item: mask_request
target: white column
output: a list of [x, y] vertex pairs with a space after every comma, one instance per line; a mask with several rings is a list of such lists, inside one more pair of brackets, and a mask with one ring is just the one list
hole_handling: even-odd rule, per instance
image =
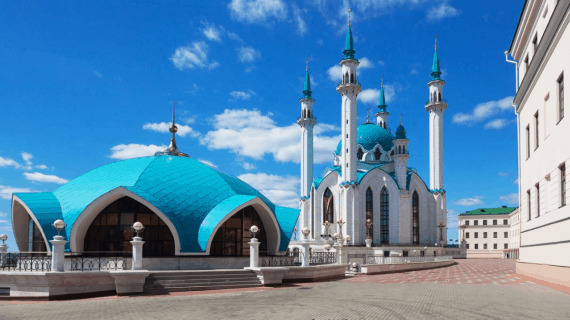
[[257, 238], [252, 238], [250, 243], [249, 241], [250, 249], [250, 268], [255, 268], [259, 267], [259, 247], [260, 243]]
[[310, 264], [310, 245], [308, 241], [309, 240], [304, 239], [301, 245], [303, 249], [302, 255], [303, 253], [302, 260], [302, 267], [308, 267]]
[[3, 265], [4, 263], [5, 258], [6, 260], [6, 256], [7, 250], [8, 248], [6, 244], [0, 244], [0, 265]]
[[132, 241], [129, 242], [132, 244], [132, 270], [142, 270], [143, 268], [143, 257], [142, 253], [143, 247], [144, 242], [141, 237], [134, 237]]
[[65, 245], [67, 242], [63, 236], [58, 235], [54, 237], [54, 239], [50, 241], [52, 244], [52, 260], [51, 265], [52, 263], [51, 270], [53, 272], [64, 272], [64, 263], [65, 259], [64, 255]]

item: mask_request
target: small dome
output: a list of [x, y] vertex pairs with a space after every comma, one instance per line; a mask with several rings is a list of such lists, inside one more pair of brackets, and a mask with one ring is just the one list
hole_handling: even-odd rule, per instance
[[406, 132], [404, 127], [401, 123], [397, 128], [396, 133], [396, 139], [406, 139]]
[[[357, 127], [357, 144], [361, 145], [365, 149], [368, 151], [372, 150], [379, 143], [385, 151], [392, 150], [393, 144], [394, 136], [386, 129], [371, 123], [366, 123]], [[340, 141], [335, 152], [339, 156], [342, 146], [342, 141]]]

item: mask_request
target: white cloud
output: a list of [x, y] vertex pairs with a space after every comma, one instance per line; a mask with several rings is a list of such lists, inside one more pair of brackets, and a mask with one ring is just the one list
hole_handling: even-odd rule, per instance
[[97, 71], [94, 71], [94, 75], [101, 78], [102, 76], [103, 78], [102, 74]]
[[256, 66], [251, 66], [247, 67], [244, 71], [246, 73], [248, 73], [254, 70], [255, 68], [256, 70]]
[[4, 158], [0, 156], [0, 167], [6, 167], [11, 166], [15, 168], [19, 168], [21, 167], [19, 163], [18, 163], [12, 159], [6, 158]]
[[242, 165], [245, 170], [255, 170], [256, 168], [255, 164], [250, 163], [246, 162], [245, 161]]
[[[259, 160], [267, 154], [272, 154], [275, 160], [282, 162], [290, 162], [299, 163], [301, 150], [300, 135], [300, 129], [296, 123], [283, 127], [277, 126], [271, 118], [272, 114], [263, 115], [257, 110], [248, 110], [226, 109], [223, 113], [214, 116], [213, 125], [216, 129], [207, 133], [201, 141], [201, 144], [205, 145], [210, 149], [218, 150], [223, 149], [229, 150], [241, 156]], [[321, 134], [328, 132], [333, 132], [341, 130], [332, 125], [316, 124], [314, 131], [314, 163], [330, 163], [333, 158], [333, 154], [341, 135], [325, 136]]]
[[219, 66], [219, 62], [214, 61], [210, 62], [207, 57], [208, 53], [208, 45], [203, 41], [199, 42], [193, 42], [189, 45], [184, 47], [180, 47], [175, 50], [175, 52], [170, 59], [174, 63], [175, 67], [181, 70], [190, 69], [201, 68], [199, 69], [206, 68], [211, 69], [215, 68]]
[[512, 193], [510, 194], [504, 195], [499, 197], [499, 200], [503, 202], [507, 202], [508, 204], [517, 205], [519, 204], [519, 198], [518, 193]]
[[293, 5], [293, 9], [294, 21], [295, 19], [297, 33], [302, 35], [306, 33], [308, 28], [306, 23], [303, 19], [301, 15], [301, 11], [297, 6]]
[[243, 43], [243, 41], [240, 36], [235, 33], [231, 32], [227, 32], [228, 39], [229, 37], [230, 39], [238, 41]]
[[[340, 82], [342, 79], [342, 67], [339, 65], [334, 65], [328, 69], [327, 73], [330, 80], [336, 82]], [[374, 66], [374, 64], [371, 60], [366, 57], [362, 57], [364, 58], [359, 59], [360, 64], [357, 69], [362, 70], [375, 67]], [[380, 61], [379, 63], [384, 63]]]
[[508, 123], [509, 122], [505, 119], [495, 119], [485, 124], [484, 127], [486, 129], [501, 129], [505, 127]]
[[238, 21], [249, 23], [259, 23], [264, 22], [273, 17], [279, 20], [284, 20], [287, 15], [286, 5], [280, 0], [233, 0], [227, 5], [232, 18]]
[[192, 89], [188, 90], [186, 90], [183, 92], [190, 94], [195, 94], [201, 89], [197, 84], [193, 84]]
[[370, 68], [373, 68], [374, 66], [374, 65], [368, 58], [364, 57], [358, 60], [360, 63], [358, 67], [356, 68], [359, 70]]
[[12, 197], [12, 193], [22, 193], [35, 192], [37, 191], [32, 189], [26, 188], [18, 188], [7, 186], [0, 185], [0, 198], [3, 199], [10, 200]]
[[217, 166], [211, 162], [207, 160], [203, 159], [199, 159], [197, 160], [205, 164], [214, 168], [217, 168]]
[[0, 220], [0, 224], [3, 223], [8, 223], [8, 220]]
[[33, 157], [33, 155], [29, 153], [23, 152], [21, 154], [22, 159], [25, 161], [26, 165], [31, 166], [32, 164], [31, 160]]
[[245, 63], [253, 62], [255, 59], [261, 56], [261, 54], [257, 51], [251, 47], [247, 47], [243, 46], [236, 49], [240, 62]]
[[24, 175], [25, 176], [27, 180], [39, 182], [46, 182], [51, 183], [64, 184], [68, 182], [69, 180], [58, 177], [54, 175], [48, 175], [38, 172], [31, 173], [25, 172]]
[[505, 177], [509, 176], [509, 173], [507, 172], [500, 172], [497, 174], [501, 177]]
[[[379, 101], [380, 89], [366, 89], [357, 95], [357, 100], [367, 104], [371, 104], [376, 106]], [[384, 85], [385, 98], [387, 103], [392, 102], [395, 97], [396, 90], [394, 85]]]
[[513, 184], [518, 185], [519, 183], [519, 178], [518, 178], [514, 180], [513, 183]]
[[240, 91], [233, 91], [229, 93], [232, 98], [230, 99], [229, 100], [229, 101], [244, 100], [248, 100], [253, 96], [257, 94], [253, 91], [252, 90], [248, 90], [248, 92]]
[[458, 223], [457, 219], [458, 213], [456, 210], [452, 209], [448, 209], [447, 216], [447, 228], [449, 229], [453, 229], [458, 227]]
[[250, 173], [238, 175], [238, 178], [244, 181], [260, 192], [277, 205], [298, 208], [299, 204], [299, 197], [298, 193], [299, 189], [300, 179], [294, 176], [283, 176], [260, 173], [254, 174]]
[[165, 150], [167, 147], [164, 145], [159, 146], [151, 144], [152, 145], [132, 144], [121, 144], [115, 146], [111, 148], [112, 153], [109, 157], [114, 159], [118, 159], [122, 160], [127, 159], [140, 157], [151, 156], [156, 152]]
[[484, 197], [480, 196], [474, 196], [476, 197], [461, 199], [453, 202], [453, 204], [457, 205], [466, 206], [471, 206], [480, 205], [484, 203], [480, 200]]
[[458, 113], [453, 116], [452, 122], [457, 124], [464, 125], [472, 125], [487, 119], [495, 115], [512, 109], [511, 104], [514, 98], [513, 96], [509, 96], [500, 100], [490, 101], [483, 103], [479, 104], [474, 108], [473, 112], [469, 114], [463, 113]]
[[6, 217], [9, 215], [7, 213], [1, 212], [0, 213], [0, 217]]
[[204, 28], [200, 29], [200, 30], [204, 35], [206, 38], [212, 41], [221, 42], [222, 32], [223, 34], [223, 28], [221, 27], [218, 28], [214, 25], [210, 25], [206, 22], [202, 22]]
[[451, 6], [444, 2], [443, 1], [440, 5], [431, 7], [428, 11], [427, 14], [427, 19], [431, 21], [440, 20], [447, 17], [451, 17], [459, 15], [462, 11]]
[[[160, 123], [147, 123], [143, 125], [143, 129], [146, 130], [158, 132], [163, 133], [170, 133], [169, 128], [172, 123], [162, 122]], [[196, 138], [196, 137], [200, 136], [200, 133], [194, 130], [189, 126], [178, 124], [176, 125], [178, 129], [175, 135], [183, 137], [188, 136]]]
[[45, 164], [40, 164], [42, 165], [36, 165], [35, 168], [42, 170], [44, 170], [48, 168]]

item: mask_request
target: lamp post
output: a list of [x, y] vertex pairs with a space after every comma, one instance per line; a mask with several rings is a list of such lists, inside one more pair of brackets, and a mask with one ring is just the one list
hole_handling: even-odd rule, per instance
[[0, 244], [0, 265], [4, 265], [4, 262], [8, 247], [7, 246], [4, 242], [8, 239], [8, 236], [6, 234], [2, 234], [1, 236], [0, 234], [0, 239], [2, 242], [2, 244]]
[[347, 247], [348, 245], [351, 240], [351, 236], [349, 235], [348, 234], [345, 238], [345, 243], [344, 243]]
[[303, 252], [302, 267], [308, 267], [310, 263], [310, 256], [309, 258], [310, 253], [309, 251], [310, 247], [309, 238], [310, 230], [308, 227], [304, 227], [301, 231], [304, 237], [303, 241], [302, 242]]
[[341, 246], [342, 244], [343, 237], [342, 232], [342, 228], [345, 223], [341, 217], [337, 222], [338, 226], [338, 241]]
[[366, 240], [365, 238], [366, 247], [371, 247], [372, 241], [373, 241], [372, 237], [371, 230], [373, 224], [371, 220], [372, 219], [367, 219], [365, 223], [366, 229], [367, 227]]
[[260, 243], [256, 236], [259, 232], [260, 231], [258, 227], [256, 225], [252, 225], [249, 230], [251, 234], [251, 241], [249, 242], [250, 248], [250, 268], [257, 268], [259, 265], [259, 247]]
[[296, 226], [295, 226], [293, 230], [294, 240], [295, 241], [297, 241], [297, 234], [298, 230]]
[[130, 243], [132, 244], [132, 270], [142, 270], [143, 258], [143, 244], [145, 243], [139, 235], [143, 231], [145, 227], [142, 223], [137, 221], [133, 224], [131, 228], [136, 235]]
[[51, 226], [58, 231], [58, 235], [53, 237], [55, 238], [49, 241], [52, 243], [52, 263], [51, 270], [54, 272], [64, 272], [64, 255], [65, 245], [67, 242], [64, 237], [60, 235], [61, 231], [67, 226], [64, 221], [58, 218]]
[[327, 222], [326, 220], [324, 224], [323, 222], [323, 226], [325, 227], [325, 238], [327, 242], [330, 240], [329, 227], [330, 229], [330, 223], [327, 219]]
[[440, 236], [439, 240], [442, 244], [442, 248], [443, 246], [443, 229], [445, 226], [441, 221], [437, 227], [440, 229]]
[[465, 248], [466, 243], [465, 236], [465, 229], [468, 227], [464, 224], [463, 224], [459, 227], [462, 231], [462, 236], [461, 247], [464, 248]]

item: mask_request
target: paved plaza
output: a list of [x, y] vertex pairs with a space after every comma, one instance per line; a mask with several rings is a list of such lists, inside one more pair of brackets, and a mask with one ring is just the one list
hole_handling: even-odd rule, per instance
[[570, 295], [522, 278], [515, 274], [515, 262], [511, 260], [459, 260], [456, 265], [445, 268], [393, 274], [354, 277], [339, 281], [290, 285], [285, 287], [242, 289], [220, 291], [179, 293], [163, 296], [112, 297], [65, 301], [39, 302], [0, 302], [0, 319], [162, 319], [382, 319], [567, 319], [570, 312]]

